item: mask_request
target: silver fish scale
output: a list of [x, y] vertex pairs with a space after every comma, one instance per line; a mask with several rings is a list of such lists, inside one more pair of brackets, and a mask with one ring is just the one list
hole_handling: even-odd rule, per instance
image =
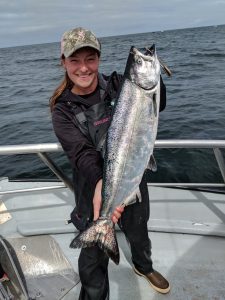
[[91, 226], [74, 238], [70, 245], [71, 248], [90, 247], [97, 244], [117, 265], [119, 262], [119, 250], [115, 232], [115, 228], [110, 216], [115, 207], [122, 203], [126, 205], [133, 201], [139, 193], [139, 185], [153, 150], [157, 131], [160, 94], [160, 67], [155, 52], [153, 53], [153, 47], [150, 56], [144, 55], [136, 49], [132, 47], [129, 55], [125, 73], [126, 78], [123, 83], [119, 97], [117, 101], [111, 124], [108, 131], [106, 142], [106, 149], [104, 167], [102, 198], [103, 203], [99, 219], [91, 224]]
[[[155, 62], [144, 62], [154, 69], [150, 73], [155, 75], [155, 82], [159, 82], [153, 90], [145, 90], [135, 84], [128, 79], [125, 79], [115, 110], [111, 124], [108, 133], [107, 141], [106, 164], [103, 185], [103, 204], [101, 212], [102, 216], [109, 216], [116, 206], [123, 203], [126, 205], [133, 201], [139, 192], [139, 186], [144, 172], [148, 165], [149, 159], [153, 151], [155, 141], [157, 132], [160, 95], [160, 69], [157, 57]], [[138, 67], [135, 63], [135, 72], [138, 73]], [[140, 76], [136, 82], [141, 82]], [[155, 94], [155, 100], [153, 100], [153, 94]], [[142, 66], [142, 74], [143, 72], [143, 64]]]

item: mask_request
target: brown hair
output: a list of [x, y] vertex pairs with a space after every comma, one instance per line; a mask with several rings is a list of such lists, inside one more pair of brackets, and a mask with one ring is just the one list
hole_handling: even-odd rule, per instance
[[64, 78], [57, 88], [55, 90], [53, 93], [52, 97], [51, 95], [49, 102], [50, 106], [51, 113], [52, 112], [57, 101], [57, 100], [63, 92], [64, 90], [68, 88], [72, 88], [73, 84], [73, 83], [70, 79], [66, 71], [64, 77]]

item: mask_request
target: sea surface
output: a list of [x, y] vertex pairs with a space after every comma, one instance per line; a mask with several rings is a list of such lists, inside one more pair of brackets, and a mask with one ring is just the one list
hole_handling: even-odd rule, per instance
[[[114, 70], [123, 73], [130, 48], [133, 45], [139, 48], [151, 46], [155, 42], [158, 55], [173, 72], [171, 79], [162, 72], [162, 76], [167, 88], [167, 107], [160, 115], [157, 139], [225, 139], [225, 25], [207, 27], [144, 33], [101, 38], [102, 48], [101, 66], [100, 71], [109, 74]], [[59, 61], [60, 51], [60, 43], [50, 43], [8, 48], [0, 48], [0, 64], [1, 68], [0, 79], [0, 145], [10, 145], [58, 142], [53, 131], [49, 106], [49, 99], [53, 91], [62, 79], [64, 73]], [[157, 173], [149, 173], [149, 181], [156, 182], [223, 182], [212, 151], [201, 149], [192, 149], [186, 150], [178, 149], [162, 150], [155, 150], [158, 167]], [[0, 177], [8, 177], [12, 179], [24, 179], [28, 178], [39, 179], [54, 179], [55, 177], [35, 155], [15, 155], [13, 156], [0, 156]], [[50, 155], [70, 177], [71, 173], [69, 162], [63, 153]]]

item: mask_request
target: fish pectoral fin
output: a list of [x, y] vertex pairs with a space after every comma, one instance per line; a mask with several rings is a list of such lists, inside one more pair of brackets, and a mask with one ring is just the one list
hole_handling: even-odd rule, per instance
[[149, 164], [148, 162], [148, 167], [147, 168], [152, 171], [155, 172], [157, 171], [157, 165], [154, 155], [153, 157], [153, 153], [150, 157]]
[[143, 201], [142, 200], [142, 198], [141, 193], [139, 187], [136, 194], [137, 199], [138, 197], [139, 202]]
[[157, 102], [156, 98], [157, 100], [157, 96], [158, 95], [154, 94], [153, 95], [152, 101], [153, 107], [154, 116], [157, 117], [158, 111], [157, 106]]
[[142, 200], [141, 193], [139, 187], [135, 190], [123, 201], [122, 206], [126, 206], [132, 203], [135, 203], [138, 197], [139, 202], [143, 201]]

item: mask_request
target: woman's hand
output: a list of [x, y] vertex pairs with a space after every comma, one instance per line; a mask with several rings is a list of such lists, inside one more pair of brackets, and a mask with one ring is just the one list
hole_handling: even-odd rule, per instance
[[112, 222], [116, 224], [121, 216], [124, 210], [124, 206], [120, 206], [116, 207], [111, 217], [111, 220], [114, 221]]
[[94, 221], [96, 221], [99, 217], [102, 201], [102, 194], [101, 196], [102, 188], [102, 179], [100, 179], [97, 183], [95, 189], [93, 200], [93, 205], [94, 217]]
[[[96, 186], [93, 199], [93, 203], [94, 219], [92, 220], [96, 221], [99, 218], [101, 206], [102, 204], [102, 179], [101, 179], [97, 182]], [[117, 206], [112, 214], [111, 219], [115, 224], [116, 224], [121, 216], [122, 212], [124, 211], [124, 207], [122, 206], [118, 206], [118, 208]]]

